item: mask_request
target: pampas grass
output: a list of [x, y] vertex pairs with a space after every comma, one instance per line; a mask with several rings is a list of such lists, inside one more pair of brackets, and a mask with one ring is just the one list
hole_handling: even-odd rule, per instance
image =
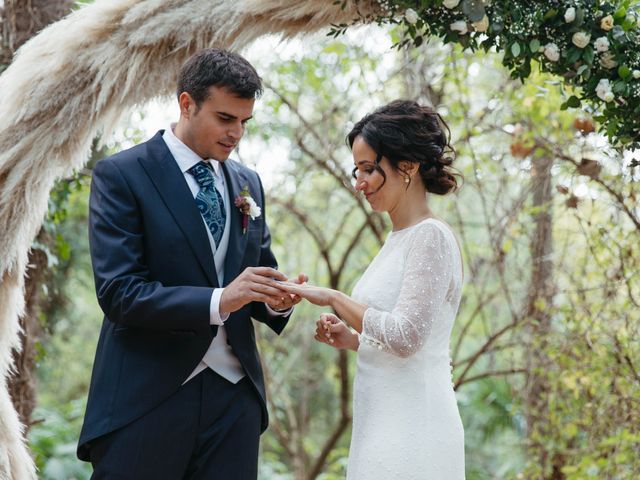
[[[108, 135], [122, 113], [153, 98], [173, 91], [177, 72], [184, 61], [200, 48], [215, 46], [238, 51], [264, 34], [280, 34], [285, 38], [326, 28], [331, 24], [351, 22], [357, 15], [354, 0], [349, 0], [343, 10], [331, 0], [285, 1], [281, 0], [97, 0], [44, 30], [21, 48], [10, 66], [0, 77], [0, 266], [0, 376], [5, 382], [11, 371], [11, 350], [18, 347], [19, 318], [24, 308], [23, 290], [28, 251], [46, 213], [48, 195], [55, 181], [81, 168], [88, 157], [92, 140], [98, 132]], [[26, 448], [17, 415], [3, 383], [0, 393], [0, 480], [35, 479], [35, 468]], [[373, 8], [377, 3], [372, 0], [357, 2], [361, 13]]]

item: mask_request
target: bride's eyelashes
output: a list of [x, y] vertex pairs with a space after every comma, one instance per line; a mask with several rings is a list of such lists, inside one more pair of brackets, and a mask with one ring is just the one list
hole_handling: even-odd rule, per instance
[[356, 181], [358, 178], [358, 173], [361, 172], [366, 174], [370, 174], [375, 170], [372, 168], [365, 169], [363, 170], [359, 170], [358, 167], [354, 167], [352, 171], [352, 176]]

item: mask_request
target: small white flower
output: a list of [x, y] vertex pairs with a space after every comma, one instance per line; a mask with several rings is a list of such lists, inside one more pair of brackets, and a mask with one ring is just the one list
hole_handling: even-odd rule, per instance
[[640, 79], [640, 70], [633, 70], [632, 74], [634, 79]]
[[418, 22], [419, 17], [416, 11], [410, 8], [405, 11], [405, 19], [408, 23], [413, 25], [414, 24]]
[[249, 205], [249, 215], [253, 221], [254, 220], [261, 215], [261, 209], [256, 203], [252, 197], [245, 197], [247, 202]]
[[468, 33], [468, 29], [467, 22], [463, 20], [460, 20], [450, 24], [450, 28], [452, 31], [456, 31], [460, 33], [462, 35], [466, 35], [464, 34]]
[[610, 81], [604, 78], [599, 81], [599, 82], [596, 87], [596, 93], [599, 98], [605, 101], [606, 101], [605, 96], [610, 93], [612, 94]]
[[567, 9], [564, 16], [565, 20], [566, 23], [570, 23], [574, 21], [576, 16], [576, 9], [573, 7]]
[[614, 25], [614, 20], [612, 16], [611, 15], [607, 15], [607, 16], [601, 19], [600, 26], [602, 30], [608, 31], [612, 29]]
[[605, 52], [609, 50], [610, 44], [608, 38], [605, 36], [596, 39], [594, 43], [594, 46], [598, 52]]
[[572, 37], [572, 43], [579, 48], [583, 48], [587, 46], [589, 44], [590, 40], [590, 34], [589, 34], [585, 32], [576, 32]]
[[548, 60], [553, 61], [551, 62], [556, 62], [559, 60], [560, 56], [560, 52], [558, 46], [554, 43], [548, 43], [544, 48], [544, 54]]
[[480, 21], [479, 21], [472, 24], [476, 32], [485, 32], [488, 30], [489, 26], [489, 20], [486, 14]]
[[618, 64], [618, 63], [615, 59], [614, 55], [610, 52], [606, 52], [601, 55], [600, 59], [600, 63], [604, 68], [609, 69], [615, 68]]
[[459, 4], [460, 0], [444, 0], [443, 4], [446, 8], [451, 9], [455, 8], [458, 4]]
[[610, 91], [605, 94], [603, 99], [605, 102], [609, 102], [613, 101], [614, 97], [614, 96], [613, 92]]

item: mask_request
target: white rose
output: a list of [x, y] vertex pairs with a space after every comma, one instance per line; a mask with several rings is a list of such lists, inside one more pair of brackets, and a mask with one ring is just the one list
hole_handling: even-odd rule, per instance
[[480, 21], [479, 21], [472, 24], [476, 32], [485, 32], [488, 30], [489, 24], [489, 20], [486, 14]]
[[614, 25], [614, 20], [612, 16], [611, 15], [607, 15], [607, 16], [601, 19], [600, 26], [602, 30], [608, 31], [612, 29]]
[[590, 34], [589, 34], [585, 32], [576, 32], [572, 37], [572, 43], [579, 48], [583, 48], [587, 46], [589, 44], [590, 40]]
[[609, 44], [608, 37], [604, 36], [596, 39], [594, 43], [594, 46], [598, 52], [605, 52], [609, 50], [610, 42]]
[[611, 85], [609, 80], [604, 78], [599, 81], [599, 82], [596, 87], [596, 93], [599, 98], [606, 101], [605, 97], [608, 93], [612, 93], [611, 90]]
[[249, 215], [253, 221], [254, 220], [261, 215], [261, 209], [256, 203], [253, 198], [249, 197], [245, 197], [250, 207], [249, 211]]
[[607, 69], [611, 69], [617, 66], [618, 64], [614, 56], [611, 52], [604, 52], [600, 58], [600, 63], [603, 67]]
[[576, 9], [573, 7], [567, 9], [564, 16], [565, 20], [566, 23], [570, 23], [574, 21], [576, 16]]
[[558, 46], [554, 43], [548, 43], [544, 48], [544, 54], [546, 58], [553, 62], [557, 62], [559, 60], [560, 56], [560, 52]]
[[451, 9], [455, 8], [458, 4], [459, 4], [460, 0], [444, 0], [443, 4], [446, 8]]
[[635, 80], [636, 79], [640, 79], [640, 70], [633, 70], [632, 74]]
[[614, 96], [613, 92], [609, 91], [604, 95], [603, 99], [605, 102], [609, 102], [613, 101], [614, 97]]
[[414, 24], [418, 21], [419, 17], [416, 11], [410, 8], [405, 11], [405, 19], [408, 23], [413, 25]]
[[467, 22], [463, 20], [460, 20], [450, 24], [450, 28], [452, 31], [456, 31], [460, 33], [461, 35], [465, 35], [468, 31]]

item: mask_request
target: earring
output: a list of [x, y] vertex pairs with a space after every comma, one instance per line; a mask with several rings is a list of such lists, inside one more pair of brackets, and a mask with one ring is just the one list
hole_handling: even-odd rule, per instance
[[410, 177], [405, 177], [404, 182], [408, 184], [410, 181]]

